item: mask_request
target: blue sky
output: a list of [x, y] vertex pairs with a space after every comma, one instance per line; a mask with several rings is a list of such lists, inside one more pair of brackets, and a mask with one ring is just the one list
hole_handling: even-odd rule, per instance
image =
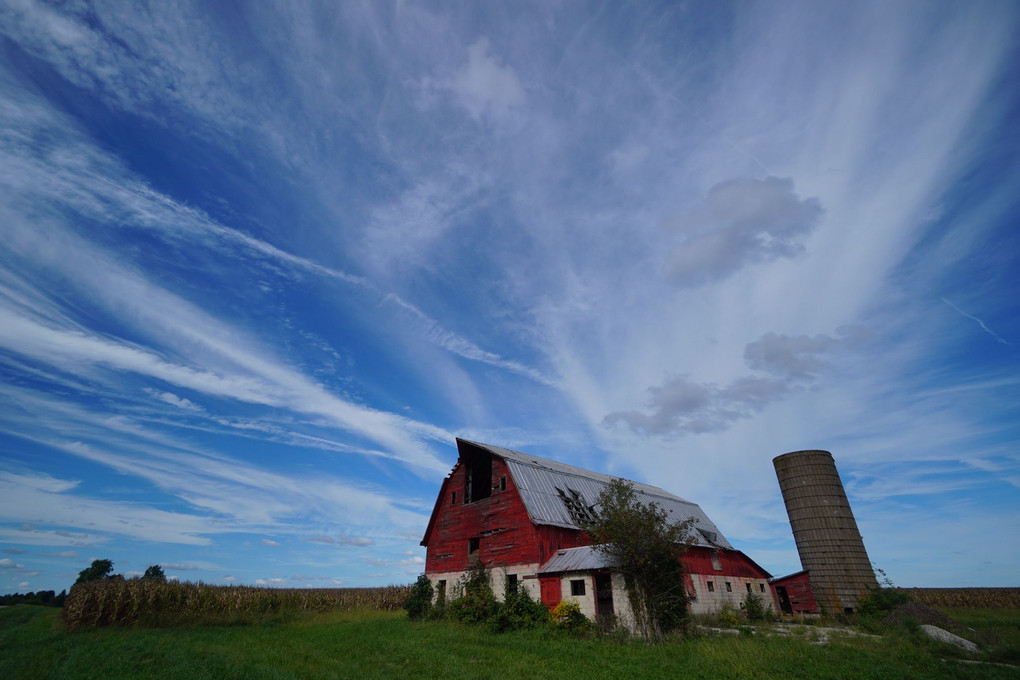
[[109, 558], [126, 575], [158, 563], [180, 580], [289, 586], [374, 585], [409, 582], [423, 569], [422, 535], [441, 480], [455, 462], [458, 435], [662, 486], [701, 505], [730, 540], [777, 576], [800, 567], [770, 459], [788, 451], [819, 447], [833, 452], [871, 557], [900, 586], [1012, 586], [1020, 572], [1020, 75], [1020, 8], [1013, 2], [393, 3], [40, 3], [11, 0], [0, 9], [0, 592], [62, 589], [94, 558]]

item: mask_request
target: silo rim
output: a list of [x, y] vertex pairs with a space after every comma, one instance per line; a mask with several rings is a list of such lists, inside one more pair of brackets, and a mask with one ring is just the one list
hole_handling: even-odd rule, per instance
[[834, 460], [830, 451], [818, 449], [809, 449], [807, 450], [801, 450], [785, 453], [773, 458], [773, 464], [782, 459], [789, 457], [798, 457], [810, 454], [824, 454], [830, 457], [829, 458]]

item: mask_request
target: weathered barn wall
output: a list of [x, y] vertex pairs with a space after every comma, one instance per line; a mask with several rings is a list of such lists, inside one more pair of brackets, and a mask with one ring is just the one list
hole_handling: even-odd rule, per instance
[[878, 585], [874, 573], [832, 456], [828, 451], [806, 450], [780, 455], [773, 460], [803, 568], [810, 572], [810, 580], [815, 600], [829, 613], [856, 611], [860, 600]]
[[[809, 575], [805, 570], [791, 575], [773, 580], [770, 584], [777, 611], [789, 613], [818, 613], [818, 607], [811, 590]], [[788, 606], [788, 611], [783, 606], [783, 594], [785, 594], [785, 600]]]
[[[594, 573], [586, 571], [584, 572], [567, 572], [541, 578], [550, 583], [549, 591], [543, 602], [552, 608], [561, 601], [572, 601], [577, 602], [582, 613], [592, 621], [610, 612], [599, 611]], [[634, 629], [634, 618], [628, 597], [623, 574], [611, 573], [612, 614], [621, 625], [629, 629]], [[584, 581], [585, 591], [583, 595], [574, 595], [572, 581]]]
[[[539, 601], [541, 597], [539, 582], [535, 575], [539, 566], [538, 562], [529, 564], [515, 565], [506, 568], [498, 567], [489, 569], [490, 582], [494, 595], [501, 601], [505, 599], [507, 577], [512, 575], [517, 577], [518, 586], [523, 588], [533, 600]], [[450, 572], [438, 572], [426, 574], [433, 586], [434, 594], [438, 597], [439, 587], [443, 588], [445, 592], [447, 601], [463, 595], [463, 585], [466, 575], [466, 571], [454, 571]]]
[[462, 572], [468, 568], [472, 541], [477, 541], [477, 557], [488, 566], [537, 563], [545, 560], [542, 541], [514, 487], [513, 482], [502, 460], [493, 457], [489, 497], [465, 504], [467, 466], [458, 463], [444, 483], [433, 519], [434, 524], [429, 527], [426, 573], [441, 573]]
[[772, 605], [772, 595], [768, 586], [769, 574], [738, 551], [720, 550], [716, 551], [693, 545], [685, 554], [682, 560], [691, 579], [690, 590], [692, 595], [690, 611], [697, 614], [714, 613], [726, 606], [738, 609], [749, 592], [759, 595], [767, 607]]

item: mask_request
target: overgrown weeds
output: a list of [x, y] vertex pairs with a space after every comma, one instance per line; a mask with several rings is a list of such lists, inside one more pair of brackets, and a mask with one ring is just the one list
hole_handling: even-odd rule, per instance
[[[455, 586], [453, 592], [461, 594], [446, 601], [446, 591], [442, 588], [435, 594], [428, 578], [423, 575], [417, 580], [403, 606], [412, 620], [434, 620], [445, 619], [470, 624], [484, 624], [497, 633], [529, 629], [549, 625], [551, 620], [549, 609], [539, 601], [533, 600], [524, 587], [508, 578], [505, 583], [505, 595], [503, 601], [497, 600], [491, 586], [490, 573], [481, 563], [475, 563]], [[587, 622], [586, 618], [578, 611], [580, 618]]]

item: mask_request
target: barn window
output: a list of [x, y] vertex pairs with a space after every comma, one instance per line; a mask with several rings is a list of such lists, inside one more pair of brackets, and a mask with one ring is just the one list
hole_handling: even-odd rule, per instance
[[506, 490], [506, 476], [501, 476], [500, 479], [500, 483], [499, 487], [501, 492]]
[[517, 592], [518, 584], [518, 576], [515, 574], [509, 574], [507, 577], [507, 592]]
[[720, 557], [718, 551], [713, 551], [711, 555], [712, 566], [715, 571], [721, 571], [722, 567]]
[[726, 591], [728, 592], [732, 592], [732, 586], [730, 582], [725, 582]]
[[759, 584], [760, 588], [760, 591], [764, 593], [765, 591], [765, 585], [763, 584]]
[[451, 506], [456, 504], [456, 491], [452, 491], [451, 494]]
[[571, 590], [571, 596], [585, 596], [585, 581], [582, 579], [570, 580]]
[[707, 588], [708, 592], [714, 592], [714, 582], [712, 581], [707, 581]]
[[480, 452], [474, 454], [467, 458], [465, 503], [472, 503], [490, 497], [492, 481], [492, 460], [490, 455]]
[[480, 538], [469, 538], [468, 555], [469, 559], [478, 555], [480, 548]]

